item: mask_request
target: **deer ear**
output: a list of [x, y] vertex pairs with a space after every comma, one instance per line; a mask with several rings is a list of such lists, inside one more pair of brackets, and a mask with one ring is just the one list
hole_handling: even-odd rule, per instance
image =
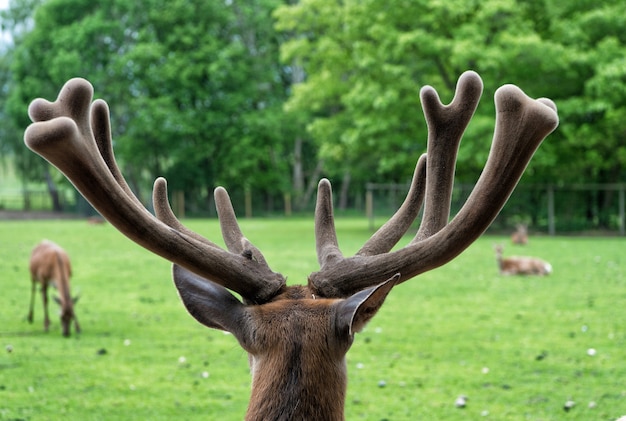
[[173, 279], [181, 299], [189, 313], [198, 321], [207, 327], [227, 331], [235, 335], [237, 339], [241, 339], [247, 312], [246, 307], [231, 293], [224, 287], [199, 276], [177, 265], [173, 264]]
[[350, 336], [361, 331], [363, 328], [379, 310], [391, 289], [395, 286], [400, 277], [399, 273], [388, 280], [376, 286], [361, 291], [347, 298], [340, 303], [337, 311], [337, 326], [342, 331], [346, 330]]

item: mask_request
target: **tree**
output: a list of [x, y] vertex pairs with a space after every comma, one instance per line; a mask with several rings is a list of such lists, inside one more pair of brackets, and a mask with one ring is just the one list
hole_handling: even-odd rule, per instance
[[[426, 128], [419, 101], [419, 89], [428, 83], [437, 89], [443, 102], [450, 102], [457, 77], [468, 68], [478, 71], [485, 83], [483, 98], [459, 151], [458, 181], [474, 182], [485, 161], [495, 121], [493, 99], [494, 90], [507, 82], [519, 85], [531, 96], [546, 96], [556, 101], [561, 119], [560, 128], [540, 147], [521, 183], [611, 182], [623, 180], [626, 155], [623, 122], [626, 112], [624, 86], [625, 16], [621, 0], [563, 2], [555, 0], [499, 0], [469, 1], [399, 0], [391, 3], [380, 0], [308, 0], [286, 5], [279, 0], [207, 2], [196, 0], [149, 0], [139, 3], [128, 0], [48, 0], [37, 8], [31, 23], [28, 12], [39, 0], [13, 0], [9, 14], [3, 14], [3, 26], [14, 33], [15, 47], [4, 53], [1, 74], [6, 102], [0, 117], [13, 119], [1, 129], [19, 131], [28, 124], [25, 108], [35, 96], [53, 97], [65, 79], [83, 75], [94, 84], [96, 95], [109, 101], [118, 156], [137, 191], [158, 175], [168, 176], [171, 188], [201, 199], [189, 206], [205, 209], [214, 184], [226, 184], [238, 201], [245, 191], [255, 191], [269, 206], [288, 191], [306, 202], [313, 184], [321, 175], [343, 180], [344, 204], [367, 181], [405, 182], [410, 176], [415, 160], [426, 148]], [[25, 177], [44, 177], [43, 166], [21, 146], [21, 136], [2, 135], [2, 148], [12, 150]]]
[[[615, 0], [600, 2], [585, 1], [564, 3], [550, 0], [490, 0], [478, 2], [460, 1], [402, 1], [391, 3], [380, 0], [354, 1], [309, 0], [279, 8], [276, 12], [278, 29], [295, 34], [282, 48], [284, 60], [301, 63], [307, 75], [306, 80], [295, 88], [286, 109], [310, 114], [308, 128], [328, 162], [343, 169], [347, 165], [364, 182], [374, 174], [379, 179], [393, 181], [406, 180], [417, 155], [425, 149], [426, 134], [418, 100], [418, 89], [425, 84], [435, 85], [444, 103], [449, 102], [456, 78], [466, 69], [476, 70], [486, 83], [483, 99], [461, 145], [457, 178], [462, 181], [474, 181], [485, 160], [494, 122], [493, 94], [496, 88], [507, 83], [516, 83], [532, 96], [546, 96], [555, 100], [560, 109], [561, 127], [539, 150], [524, 178], [524, 182], [614, 181], [623, 177], [624, 133], [618, 121], [623, 121], [624, 95], [617, 86], [624, 86], [624, 11], [622, 2]], [[608, 157], [608, 151], [616, 151], [617, 155]]]
[[573, 64], [568, 73], [576, 73], [577, 79], [576, 89], [570, 91], [568, 96], [564, 96], [560, 104], [564, 116], [561, 133], [567, 145], [560, 152], [566, 155], [557, 163], [571, 178], [567, 181], [586, 182], [613, 182], [625, 179], [624, 165], [626, 164], [626, 129], [623, 124], [626, 117], [626, 61], [623, 56], [626, 49], [626, 35], [623, 30], [626, 20], [623, 3], [618, 1], [606, 1], [591, 7], [572, 10], [568, 7], [561, 11], [561, 19], [554, 20], [555, 32], [559, 34], [562, 43], [570, 50]]
[[[6, 82], [8, 87], [5, 111], [17, 127], [24, 128], [30, 123], [26, 112], [28, 104], [36, 97], [54, 98], [58, 89], [67, 79], [80, 75], [87, 75], [97, 87], [105, 85], [113, 92], [113, 75], [108, 71], [112, 62], [124, 48], [127, 40], [124, 32], [116, 23], [124, 13], [123, 2], [87, 2], [80, 0], [52, 0], [44, 3], [30, 0], [12, 2], [9, 12], [3, 18], [3, 22], [10, 22], [15, 45], [11, 52], [10, 81]], [[57, 177], [50, 170], [48, 165], [25, 149], [20, 135], [9, 140], [18, 171], [25, 180], [45, 180], [49, 190], [55, 210], [60, 210], [61, 205], [58, 199]]]
[[135, 114], [120, 142], [124, 155], [148, 164], [153, 175], [168, 175], [173, 189], [182, 189], [209, 198], [215, 183], [226, 184], [233, 190], [248, 188], [262, 189], [273, 194], [289, 189], [289, 184], [282, 181], [287, 173], [285, 143], [289, 125], [282, 117], [280, 107], [286, 94], [278, 59], [278, 46], [270, 21], [271, 2], [231, 2], [226, 4], [198, 1], [164, 1], [148, 10], [148, 24], [138, 33], [137, 44], [127, 56], [127, 65], [123, 72], [132, 89], [129, 105]]
[[146, 180], [162, 175], [170, 177], [172, 188], [206, 198], [216, 183], [224, 183], [234, 191], [252, 188], [263, 192], [269, 197], [289, 190], [289, 140], [294, 138], [294, 124], [284, 118], [281, 108], [289, 85], [278, 57], [278, 40], [272, 27], [271, 12], [278, 0], [216, 2], [151, 0], [142, 4], [128, 0], [101, 1], [69, 0], [48, 0], [35, 11], [33, 27], [16, 46], [12, 66], [12, 81], [7, 108], [19, 126], [25, 127], [28, 123], [24, 110], [34, 97], [54, 98], [58, 88], [70, 77], [81, 76], [92, 82], [97, 96], [105, 98], [111, 107], [112, 128], [120, 161], [130, 176], [131, 185], [138, 191]]

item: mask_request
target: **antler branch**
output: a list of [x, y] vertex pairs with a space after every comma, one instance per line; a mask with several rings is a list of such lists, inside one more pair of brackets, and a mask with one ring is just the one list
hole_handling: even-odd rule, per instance
[[480, 77], [474, 72], [468, 71], [459, 78], [455, 95], [451, 103], [447, 107], [442, 104], [436, 91], [430, 86], [423, 87], [420, 94], [422, 104], [428, 127], [426, 187], [424, 214], [415, 240], [427, 238], [441, 229], [448, 223], [456, 160], [461, 138], [475, 111], [482, 93], [483, 86]]
[[156, 217], [149, 213], [131, 191], [120, 172], [113, 155], [108, 107], [104, 101], [97, 100], [91, 104], [94, 88], [84, 79], [72, 79], [66, 83], [55, 102], [37, 99], [29, 106], [29, 114], [33, 122], [27, 129], [24, 136], [26, 145], [61, 170], [89, 202], [113, 225], [125, 235], [147, 249], [197, 274], [239, 293], [250, 302], [265, 302], [272, 298], [285, 284], [284, 277], [270, 269], [262, 255], [243, 236], [238, 226], [228, 197], [223, 189], [216, 189], [216, 202], [220, 211], [222, 231], [229, 251], [224, 250], [203, 237], [185, 228], [175, 217], [169, 206], [165, 180], [161, 178], [156, 180], [153, 195]]
[[[353, 257], [343, 258], [337, 246], [333, 224], [328, 222], [333, 210], [329, 209], [330, 183], [320, 183], [320, 194], [328, 204], [321, 207], [324, 214], [316, 217], [316, 223], [322, 220], [324, 237], [331, 240], [318, 247], [321, 269], [309, 276], [309, 285], [320, 296], [343, 297], [387, 279], [397, 273], [401, 273], [403, 282], [419, 274], [447, 263], [463, 251], [484, 232], [495, 218], [510, 196], [532, 156], [544, 138], [558, 126], [558, 118], [555, 104], [547, 99], [532, 100], [514, 85], [506, 85], [495, 91], [496, 123], [491, 150], [483, 172], [470, 196], [458, 214], [448, 223], [454, 166], [459, 140], [475, 109], [482, 90], [482, 83], [476, 73], [468, 72], [460, 77], [454, 101], [447, 108], [441, 104], [434, 89], [426, 87], [422, 91], [425, 113], [429, 126], [426, 178], [426, 202], [423, 219], [418, 232], [411, 243], [399, 250], [387, 253], [396, 243], [417, 215], [421, 201], [416, 200], [419, 196], [412, 188], [400, 210], [368, 242], [364, 248]], [[420, 172], [416, 170], [413, 185], [419, 184]], [[418, 207], [410, 212], [405, 208], [414, 206]], [[388, 241], [378, 240], [382, 237], [392, 239]], [[320, 250], [327, 252], [320, 257]]]
[[[316, 295], [328, 297], [345, 297], [401, 273], [403, 282], [421, 273], [447, 263], [459, 254], [484, 232], [505, 204], [535, 151], [545, 137], [557, 127], [558, 119], [554, 103], [547, 99], [532, 100], [514, 85], [506, 85], [495, 91], [496, 127], [487, 163], [471, 195], [456, 216], [448, 223], [456, 159], [459, 142], [476, 108], [482, 92], [482, 82], [475, 72], [466, 72], [459, 79], [455, 95], [450, 105], [443, 105], [434, 89], [426, 86], [420, 93], [429, 130], [427, 153], [418, 160], [409, 192], [404, 202], [393, 217], [375, 233], [353, 257], [345, 258], [339, 248], [334, 223], [331, 186], [327, 179], [319, 182], [315, 219], [316, 245], [320, 271], [310, 274], [309, 286]], [[169, 205], [165, 179], [155, 180], [153, 199], [156, 217], [152, 216], [134, 195], [121, 174], [113, 155], [108, 107], [103, 100], [92, 102], [93, 88], [81, 78], [68, 81], [53, 104], [40, 98], [28, 108], [33, 123], [25, 132], [25, 141], [28, 146], [59, 168], [94, 207], [119, 230], [135, 242], [184, 268], [241, 294], [248, 302], [259, 303], [268, 301], [285, 287], [285, 277], [272, 271], [260, 251], [243, 236], [227, 193], [222, 187], [215, 190], [215, 199], [226, 250], [187, 228], [176, 218]], [[397, 251], [390, 251], [407, 231], [417, 216], [425, 199], [424, 213], [418, 232], [408, 245]]]

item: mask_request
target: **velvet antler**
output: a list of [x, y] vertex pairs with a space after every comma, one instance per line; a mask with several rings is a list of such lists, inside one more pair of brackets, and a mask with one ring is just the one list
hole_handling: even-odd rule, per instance
[[[419, 274], [447, 263], [459, 254], [484, 232], [505, 204], [535, 151], [545, 137], [558, 126], [555, 103], [547, 99], [532, 100], [514, 85], [506, 85], [496, 90], [496, 124], [491, 150], [483, 172], [465, 205], [450, 222], [449, 217], [456, 157], [460, 140], [475, 110], [482, 92], [482, 82], [475, 72], [466, 72], [459, 79], [454, 100], [448, 105], [443, 105], [433, 87], [423, 87], [421, 97], [429, 131], [427, 153], [418, 160], [410, 190], [405, 201], [395, 215], [372, 236], [355, 256], [346, 258], [340, 251], [335, 230], [330, 182], [324, 179], [319, 183], [315, 222], [317, 251], [320, 270], [309, 275], [309, 287], [317, 295], [325, 297], [346, 297], [367, 287], [377, 285], [401, 272], [403, 282]], [[168, 204], [165, 180], [156, 179], [153, 199], [157, 218], [152, 217], [133, 195], [118, 169], [112, 150], [107, 104], [102, 101], [91, 103], [92, 89], [86, 80], [74, 79], [67, 83], [54, 103], [40, 99], [32, 102], [29, 112], [34, 123], [26, 130], [25, 139], [27, 145], [60, 169], [101, 214], [127, 236], [146, 248], [204, 277], [239, 293], [249, 301], [259, 303], [268, 301], [285, 287], [285, 278], [271, 270], [260, 252], [241, 233], [227, 192], [221, 188], [216, 189], [215, 196], [223, 235], [228, 251], [223, 250], [208, 240], [185, 228], [175, 217]], [[419, 230], [409, 245], [397, 251], [390, 251], [406, 232], [417, 216], [425, 199], [424, 215]]]

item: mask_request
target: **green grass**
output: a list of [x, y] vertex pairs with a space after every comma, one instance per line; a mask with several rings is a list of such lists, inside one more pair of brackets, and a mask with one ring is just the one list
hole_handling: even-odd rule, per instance
[[[396, 287], [377, 316], [358, 337], [348, 355], [349, 382], [346, 414], [347, 420], [614, 420], [626, 412], [626, 242], [619, 238], [533, 238], [525, 248], [510, 246], [505, 238], [483, 237], [453, 262]], [[232, 336], [202, 327], [185, 311], [170, 280], [170, 265], [126, 239], [109, 225], [93, 226], [83, 221], [0, 221], [0, 420], [242, 420], [247, 404], [250, 380], [246, 356]], [[30, 290], [27, 263], [31, 248], [43, 237], [59, 242], [69, 253], [74, 265], [73, 292], [82, 295], [76, 309], [84, 333], [67, 339], [61, 336], [56, 307], [51, 307], [52, 331], [43, 333], [41, 303], [37, 296], [34, 325], [25, 321]], [[272, 268], [288, 276], [291, 283], [302, 283], [316, 267], [312, 220], [242, 220], [243, 232], [264, 252]], [[500, 277], [496, 271], [492, 247], [495, 242], [505, 242], [505, 252], [540, 256], [554, 264], [554, 274], [545, 278]], [[338, 219], [339, 243], [346, 254], [354, 253], [369, 235], [366, 220]], [[191, 228], [218, 241], [219, 231], [216, 221], [187, 221]], [[453, 402], [461, 394], [469, 397], [466, 409], [457, 409]], [[571, 399], [577, 404], [567, 413], [562, 404]], [[591, 347], [598, 352], [593, 357], [586, 354]]]

